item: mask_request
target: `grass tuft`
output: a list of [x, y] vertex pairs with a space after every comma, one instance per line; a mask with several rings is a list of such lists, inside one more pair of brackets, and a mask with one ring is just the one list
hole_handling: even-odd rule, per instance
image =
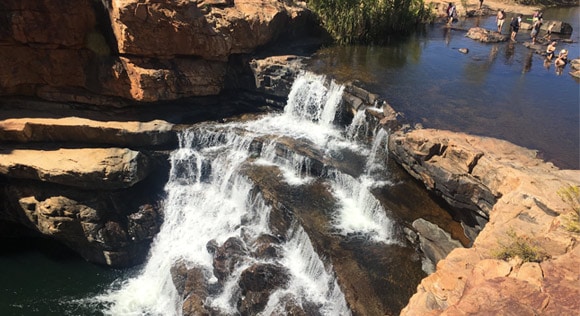
[[494, 258], [507, 261], [513, 258], [519, 258], [524, 262], [541, 262], [548, 257], [544, 250], [539, 247], [532, 239], [527, 236], [518, 236], [513, 230], [507, 231], [507, 241], [499, 243], [499, 248], [492, 252]]
[[580, 186], [573, 186], [569, 185], [571, 186], [563, 187], [556, 192], [564, 202], [569, 205], [571, 211], [564, 215], [564, 226], [566, 230], [576, 233], [580, 233]]

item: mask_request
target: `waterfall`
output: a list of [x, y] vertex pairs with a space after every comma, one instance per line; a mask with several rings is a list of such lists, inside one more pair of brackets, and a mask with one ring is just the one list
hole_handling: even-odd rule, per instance
[[[295, 81], [284, 113], [270, 114], [254, 121], [219, 124], [201, 124], [180, 134], [180, 148], [171, 154], [171, 168], [169, 180], [165, 188], [164, 221], [151, 247], [147, 261], [137, 275], [118, 282], [103, 294], [93, 299], [105, 307], [104, 315], [181, 315], [182, 302], [173, 284], [170, 269], [178, 261], [201, 268], [210, 284], [218, 282], [213, 273], [213, 258], [207, 249], [208, 242], [212, 240], [222, 245], [229, 237], [240, 237], [248, 244], [262, 234], [270, 233], [267, 223], [271, 209], [259, 194], [252, 194], [253, 184], [239, 172], [244, 164], [267, 165], [278, 167], [287, 185], [300, 186], [318, 177], [328, 182], [339, 207], [333, 216], [334, 230], [343, 235], [360, 234], [375, 242], [393, 243], [391, 221], [369, 190], [379, 183], [366, 174], [357, 177], [347, 175], [336, 167], [324, 165], [322, 171], [314, 172], [314, 164], [329, 161], [343, 150], [362, 153], [368, 164], [377, 164], [384, 138], [370, 150], [367, 145], [354, 142], [332, 123], [340, 109], [343, 86], [313, 73], [303, 73]], [[285, 297], [291, 296], [300, 304], [308, 302], [317, 305], [321, 315], [349, 315], [350, 311], [332, 270], [332, 264], [319, 257], [313, 247], [309, 236], [296, 222], [283, 246], [277, 263], [285, 267], [290, 274], [289, 285], [272, 293], [262, 315], [283, 315], [279, 302]], [[236, 300], [231, 298], [239, 292], [238, 280], [243, 270], [259, 259], [247, 258], [243, 264], [239, 264], [224, 283], [220, 292], [209, 296], [203, 303], [225, 314], [236, 314]], [[289, 139], [297, 144], [297, 150], [281, 155], [279, 145]], [[258, 138], [263, 144], [258, 157], [253, 157], [252, 143]], [[316, 161], [303, 152], [305, 145], [317, 154]]]

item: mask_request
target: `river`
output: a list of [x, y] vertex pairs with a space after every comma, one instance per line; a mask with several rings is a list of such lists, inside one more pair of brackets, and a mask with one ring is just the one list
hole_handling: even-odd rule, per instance
[[[330, 74], [338, 80], [357, 80], [387, 100], [397, 110], [403, 112], [409, 122], [420, 123], [427, 127], [443, 128], [503, 138], [524, 146], [539, 150], [541, 155], [560, 166], [578, 168], [579, 95], [578, 82], [566, 74], [557, 74], [553, 66], [546, 70], [541, 57], [519, 44], [480, 44], [464, 37], [464, 32], [432, 25], [404, 40], [395, 41], [384, 47], [351, 46], [326, 48], [319, 51], [311, 62], [311, 69]], [[197, 235], [175, 234], [160, 234], [152, 248], [151, 257], [145, 265], [125, 270], [108, 269], [88, 263], [56, 245], [24, 240], [2, 240], [0, 258], [2, 293], [0, 297], [0, 315], [168, 315], [177, 314], [180, 306], [174, 290], [167, 290], [170, 281], [167, 268], [177, 256], [209, 269], [211, 259], [204, 249], [210, 238], [222, 243], [229, 235], [240, 234], [242, 220], [251, 239], [263, 232], [263, 216], [247, 219], [244, 215], [249, 187], [231, 174], [231, 169], [218, 170], [217, 165], [234, 166], [245, 157], [242, 150], [229, 155], [213, 156], [231, 160], [221, 161], [211, 170], [221, 175], [215, 189], [203, 181], [194, 181], [200, 174], [174, 174], [168, 186], [167, 212], [176, 212], [176, 221], [184, 219], [183, 209], [198, 208], [210, 218], [198, 216], [185, 221], [188, 226], [166, 220], [164, 230], [184, 232], [195, 230]], [[365, 269], [371, 293], [380, 293], [377, 303], [389, 307], [387, 313], [396, 313], [404, 304], [427, 269], [401, 234], [401, 226], [419, 217], [436, 219], [451, 232], [457, 231], [457, 224], [411, 180], [390, 164], [380, 179], [368, 178], [363, 171], [371, 165], [378, 147], [354, 142], [341, 132], [328, 125], [330, 112], [325, 112], [323, 107], [315, 121], [325, 123], [312, 125], [304, 121], [280, 122], [278, 115], [253, 123], [231, 126], [249, 133], [276, 133], [310, 141], [322, 150], [341, 152], [343, 157], [353, 157], [363, 170], [355, 177], [329, 172], [324, 177], [340, 205], [330, 218], [333, 236], [329, 242], [342, 245], [341, 255], [356, 257], [357, 264]], [[343, 294], [338, 288], [327, 258], [317, 255], [308, 236], [299, 227], [283, 246], [280, 262], [288, 268], [293, 283], [286, 289], [300, 302], [314, 302], [321, 314], [347, 313]], [[174, 153], [173, 161], [197, 165], [198, 157], [228, 147], [240, 149], [248, 141], [239, 139], [226, 143], [208, 143], [204, 154], [191, 146], [192, 139], [199, 136], [194, 133], [182, 135], [182, 148]], [[272, 156], [261, 162], [265, 167], [276, 163], [287, 181], [299, 186], [309, 181], [294, 170], [296, 161], [284, 166]], [[544, 16], [549, 19], [551, 14], [569, 22], [578, 30], [578, 8], [547, 11]], [[236, 305], [223, 295], [209, 297], [209, 305], [230, 313]], [[492, 29], [493, 19], [484, 18], [461, 21], [459, 27], [468, 27], [476, 23]], [[575, 43], [566, 45], [572, 57], [579, 55], [577, 31], [573, 36]], [[253, 213], [270, 212], [264, 203], [251, 200]], [[284, 293], [279, 293], [265, 309], [276, 313], [276, 304]], [[390, 198], [376, 199], [369, 194], [370, 189]], [[198, 230], [211, 222], [219, 227], [210, 231]], [[321, 90], [315, 79], [308, 90], [314, 92]], [[216, 201], [229, 206], [216, 214]], [[465, 55], [456, 50], [463, 46], [471, 51]], [[315, 93], [307, 102], [321, 102]], [[354, 222], [350, 216], [354, 211], [360, 220]], [[303, 282], [314, 278], [320, 282]], [[203, 201], [213, 202], [205, 207]]]
[[[505, 139], [519, 145], [538, 151], [540, 156], [562, 168], [580, 169], [580, 82], [569, 75], [569, 64], [560, 75], [553, 64], [546, 66], [543, 57], [523, 46], [523, 42], [529, 41], [529, 31], [522, 30], [518, 34], [518, 43], [483, 44], [465, 37], [466, 31], [444, 28], [440, 23], [427, 26], [412, 36], [403, 40], [394, 40], [387, 46], [360, 46], [332, 47], [320, 50], [311, 62], [311, 68], [322, 73], [331, 74], [340, 80], [357, 80], [389, 102], [395, 110], [403, 112], [410, 123], [420, 123], [425, 127], [446, 129]], [[574, 43], [558, 43], [558, 49], [567, 48], [571, 59], [580, 57], [580, 7], [570, 8], [547, 9], [543, 15], [546, 20], [560, 20], [569, 22], [575, 30], [570, 38]], [[453, 25], [457, 28], [467, 29], [476, 25], [490, 29], [495, 29], [493, 17], [463, 19]], [[458, 48], [469, 48], [469, 54], [459, 53]], [[504, 24], [503, 34], [507, 34], [508, 30]]]

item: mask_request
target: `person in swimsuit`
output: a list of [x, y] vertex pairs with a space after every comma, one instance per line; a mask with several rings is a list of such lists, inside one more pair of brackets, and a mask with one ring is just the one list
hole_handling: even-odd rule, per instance
[[542, 18], [540, 18], [536, 20], [532, 26], [532, 30], [530, 34], [532, 40], [532, 44], [535, 44], [536, 42], [537, 36], [539, 32], [542, 25]]
[[565, 66], [568, 61], [568, 52], [566, 49], [562, 49], [559, 54], [558, 57], [555, 61], [555, 65], [559, 67]]
[[546, 51], [546, 58], [549, 62], [553, 58], [555, 50], [556, 50], [556, 42], [554, 41], [547, 46]]
[[497, 14], [496, 16], [496, 20], [498, 33], [501, 33], [505, 19], [505, 13], [504, 11], [500, 9]]

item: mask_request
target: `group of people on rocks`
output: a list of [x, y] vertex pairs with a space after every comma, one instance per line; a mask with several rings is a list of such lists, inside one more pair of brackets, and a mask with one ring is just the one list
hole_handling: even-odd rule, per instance
[[[545, 53], [546, 61], [549, 65], [555, 56], [557, 42], [552, 40], [552, 31], [556, 23], [552, 22], [548, 27], [544, 36], [543, 39], [550, 42], [546, 49]], [[532, 24], [530, 35], [532, 45], [536, 44], [539, 33], [543, 23], [543, 12], [537, 9], [531, 18]], [[511, 41], [516, 42], [516, 37], [521, 27], [523, 17], [522, 13], [517, 15], [510, 20], [510, 37]], [[450, 1], [446, 10], [447, 16], [447, 25], [450, 26], [457, 17], [457, 10], [455, 5]], [[562, 49], [558, 54], [553, 63], [558, 67], [561, 67], [567, 64], [568, 60], [568, 52], [566, 49]], [[497, 33], [501, 33], [506, 19], [506, 14], [503, 9], [499, 9], [496, 16]], [[480, 1], [480, 9], [481, 9], [483, 1]]]
[[[543, 24], [543, 13], [538, 10], [532, 15], [532, 28], [530, 34], [532, 44], [536, 44], [538, 35]], [[542, 38], [551, 42], [547, 47], [545, 53], [546, 59], [549, 63], [554, 58], [556, 49], [557, 41], [551, 41], [552, 30], [556, 23], [552, 22], [548, 27], [545, 36]], [[516, 36], [521, 26], [523, 15], [519, 13], [516, 17], [512, 17], [510, 24], [510, 37], [512, 41], [516, 42]], [[562, 49], [558, 55], [554, 62], [556, 66], [564, 66], [568, 61], [568, 52], [566, 49]], [[501, 33], [506, 16], [505, 12], [501, 8], [496, 15], [497, 32]]]

